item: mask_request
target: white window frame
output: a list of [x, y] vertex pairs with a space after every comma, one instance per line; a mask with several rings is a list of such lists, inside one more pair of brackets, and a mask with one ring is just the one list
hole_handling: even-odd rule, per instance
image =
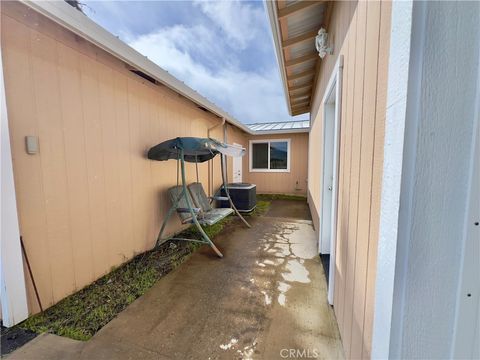
[[[291, 139], [263, 139], [259, 140], [249, 140], [249, 172], [265, 172], [286, 173], [290, 173], [291, 145]], [[287, 169], [270, 169], [270, 142], [287, 142]], [[256, 143], [268, 143], [268, 169], [255, 169], [251, 166], [253, 165], [252, 158], [252, 144]]]

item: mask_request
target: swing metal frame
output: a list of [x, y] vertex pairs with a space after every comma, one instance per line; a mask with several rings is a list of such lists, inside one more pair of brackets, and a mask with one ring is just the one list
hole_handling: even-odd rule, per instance
[[[200, 243], [209, 245], [221, 259], [223, 255], [218, 249], [210, 238], [206, 233], [198, 220], [198, 211], [195, 211], [192, 203], [192, 199], [188, 196], [188, 191], [186, 182], [184, 149], [178, 149], [177, 164], [177, 187], [179, 182], [179, 164], [180, 164], [182, 188], [180, 195], [176, 196], [162, 224], [157, 240], [156, 246], [157, 246], [166, 241], [173, 240], [180, 240]], [[192, 217], [192, 221], [200, 233], [202, 239], [193, 239], [174, 237], [162, 239], [162, 236], [168, 221], [174, 212], [178, 211], [178, 203], [182, 197], [184, 197], [188, 207], [188, 211]], [[221, 171], [223, 187], [225, 189], [225, 193], [230, 205], [234, 212], [243, 222], [249, 229], [250, 225], [240, 213], [235, 206], [230, 196], [227, 185], [227, 175], [225, 169], [225, 155], [220, 152], [221, 160]], [[196, 167], [197, 183], [198, 181], [198, 162], [195, 161]]]

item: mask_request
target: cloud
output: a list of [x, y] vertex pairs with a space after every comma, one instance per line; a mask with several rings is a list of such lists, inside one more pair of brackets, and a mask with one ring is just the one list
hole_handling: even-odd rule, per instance
[[111, 31], [117, 34], [135, 49], [244, 123], [292, 120], [288, 113], [265, 13], [261, 3], [238, 1], [151, 2], [142, 3], [134, 2], [106, 2], [108, 3], [87, 1], [94, 11], [94, 19]]
[[202, 12], [215, 24], [221, 29], [222, 33], [226, 35], [227, 39], [233, 42], [235, 46], [241, 49], [246, 49], [258, 35], [265, 33], [265, 17], [262, 9], [247, 3], [243, 3], [239, 1], [204, 1], [197, 0], [193, 3], [201, 8]]

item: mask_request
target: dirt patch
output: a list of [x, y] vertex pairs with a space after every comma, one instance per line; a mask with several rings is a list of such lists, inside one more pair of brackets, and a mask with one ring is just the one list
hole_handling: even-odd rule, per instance
[[7, 328], [2, 325], [1, 328], [1, 333], [0, 337], [1, 341], [0, 350], [1, 348], [1, 353], [0, 353], [2, 357], [10, 353], [16, 349], [22, 346], [37, 336], [38, 334], [32, 331], [19, 328], [20, 327]]

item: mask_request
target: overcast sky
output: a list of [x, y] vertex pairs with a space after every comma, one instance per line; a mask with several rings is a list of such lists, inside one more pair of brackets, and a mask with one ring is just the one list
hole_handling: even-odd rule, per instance
[[218, 2], [202, 1], [98, 1], [83, 0], [85, 13], [92, 19], [185, 83], [244, 123], [297, 120], [306, 119], [307, 115], [292, 118], [288, 113], [266, 13], [262, 2], [236, 1], [224, 1]]

